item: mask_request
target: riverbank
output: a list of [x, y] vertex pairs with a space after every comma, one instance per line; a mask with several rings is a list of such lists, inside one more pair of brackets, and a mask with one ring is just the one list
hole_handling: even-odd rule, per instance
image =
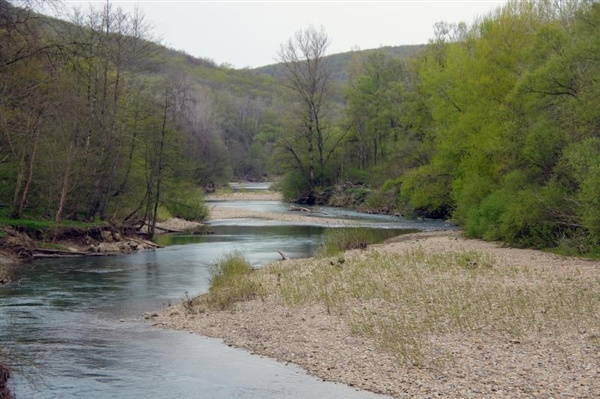
[[243, 200], [252, 200], [275, 201], [282, 201], [283, 198], [281, 193], [279, 192], [267, 190], [256, 190], [254, 191], [222, 191], [215, 193], [207, 195], [205, 199], [209, 201], [211, 200], [216, 201], [222, 201], [226, 200], [230, 201]]
[[[6, 267], [18, 263], [20, 259], [58, 257], [89, 256], [126, 253], [147, 249], [155, 249], [161, 247], [148, 239], [148, 227], [146, 226], [140, 231], [134, 228], [124, 226], [95, 225], [87, 227], [53, 226], [43, 228], [29, 229], [25, 227], [13, 227], [5, 226], [0, 228], [0, 264]], [[156, 233], [175, 233], [200, 230], [202, 223], [175, 218], [170, 218], [156, 223]]]
[[155, 319], [158, 325], [224, 339], [226, 343], [262, 355], [297, 364], [321, 378], [397, 397], [594, 397], [600, 388], [600, 262], [559, 256], [538, 251], [507, 248], [481, 241], [464, 239], [456, 231], [407, 235], [364, 250], [350, 251], [339, 257], [280, 261], [253, 273], [249, 277], [260, 290], [256, 298], [235, 304], [234, 309], [220, 310], [207, 308], [198, 300], [164, 309]]

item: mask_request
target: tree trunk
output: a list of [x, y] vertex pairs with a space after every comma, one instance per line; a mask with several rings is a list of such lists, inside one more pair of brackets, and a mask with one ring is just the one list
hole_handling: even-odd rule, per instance
[[59, 205], [56, 214], [55, 221], [58, 225], [62, 220], [62, 216], [64, 208], [66, 203], [69, 186], [70, 174], [70, 165], [71, 167], [70, 160], [67, 164], [66, 169], [64, 173], [62, 185]]

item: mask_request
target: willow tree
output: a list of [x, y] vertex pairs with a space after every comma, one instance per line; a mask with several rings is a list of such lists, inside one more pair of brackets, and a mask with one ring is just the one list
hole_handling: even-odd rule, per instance
[[340, 142], [342, 137], [335, 134], [328, 124], [331, 108], [331, 102], [333, 91], [333, 84], [330, 71], [326, 62], [325, 56], [330, 40], [322, 28], [318, 29], [312, 26], [306, 29], [299, 30], [293, 37], [281, 45], [278, 55], [278, 60], [283, 66], [285, 70], [285, 79], [284, 84], [290, 91], [293, 101], [291, 112], [294, 123], [290, 128], [289, 132], [281, 137], [278, 144], [291, 159], [295, 168], [302, 176], [307, 190], [304, 194], [304, 200], [308, 203], [315, 203], [315, 193], [317, 188], [326, 184], [325, 171], [335, 149]]

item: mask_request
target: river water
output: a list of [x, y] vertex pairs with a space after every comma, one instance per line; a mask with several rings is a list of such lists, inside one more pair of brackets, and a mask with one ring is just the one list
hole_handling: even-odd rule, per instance
[[[283, 249], [291, 257], [310, 256], [318, 248], [325, 226], [315, 214], [314, 222], [298, 224], [250, 219], [213, 221], [210, 235], [179, 235], [160, 238], [166, 247], [160, 250], [117, 256], [40, 260], [21, 266], [12, 280], [17, 282], [0, 288], [0, 344], [9, 351], [16, 374], [13, 383], [17, 398], [307, 398], [382, 398], [378, 395], [337, 384], [324, 382], [307, 374], [298, 367], [284, 364], [224, 345], [221, 341], [184, 332], [158, 329], [141, 317], [144, 312], [157, 310], [169, 303], [179, 302], [185, 296], [207, 292], [210, 266], [223, 254], [236, 249], [241, 250], [256, 268], [278, 258], [277, 249]], [[385, 236], [400, 234], [401, 230], [418, 228], [427, 230], [453, 227], [434, 221], [407, 221], [398, 218], [356, 214], [348, 210], [324, 209], [329, 217], [343, 217], [377, 229]], [[214, 203], [213, 206], [233, 206], [284, 213], [286, 206], [272, 200], [234, 204]]]

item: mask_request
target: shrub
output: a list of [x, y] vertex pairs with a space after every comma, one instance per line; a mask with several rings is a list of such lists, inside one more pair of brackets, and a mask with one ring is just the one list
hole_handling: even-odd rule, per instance
[[281, 190], [284, 200], [289, 201], [297, 199], [303, 197], [310, 192], [310, 188], [307, 183], [305, 179], [300, 172], [296, 171], [292, 171], [285, 174], [282, 180], [279, 185], [279, 189]]
[[169, 213], [173, 216], [187, 220], [196, 221], [205, 219], [208, 215], [208, 210], [204, 203], [202, 193], [200, 189], [195, 187], [191, 188], [187, 188], [179, 189], [168, 197], [164, 202]]
[[370, 193], [366, 198], [364, 202], [364, 207], [368, 210], [385, 213], [391, 213], [399, 211], [403, 214], [411, 214], [411, 209], [402, 209], [399, 203], [399, 198], [401, 183], [399, 179], [386, 181], [382, 187], [378, 191]]
[[417, 169], [412, 170], [403, 176], [400, 197], [401, 202], [414, 209], [415, 213], [420, 216], [434, 218], [445, 218], [449, 216], [454, 206], [451, 194], [451, 181], [452, 177], [445, 171], [430, 164]]

